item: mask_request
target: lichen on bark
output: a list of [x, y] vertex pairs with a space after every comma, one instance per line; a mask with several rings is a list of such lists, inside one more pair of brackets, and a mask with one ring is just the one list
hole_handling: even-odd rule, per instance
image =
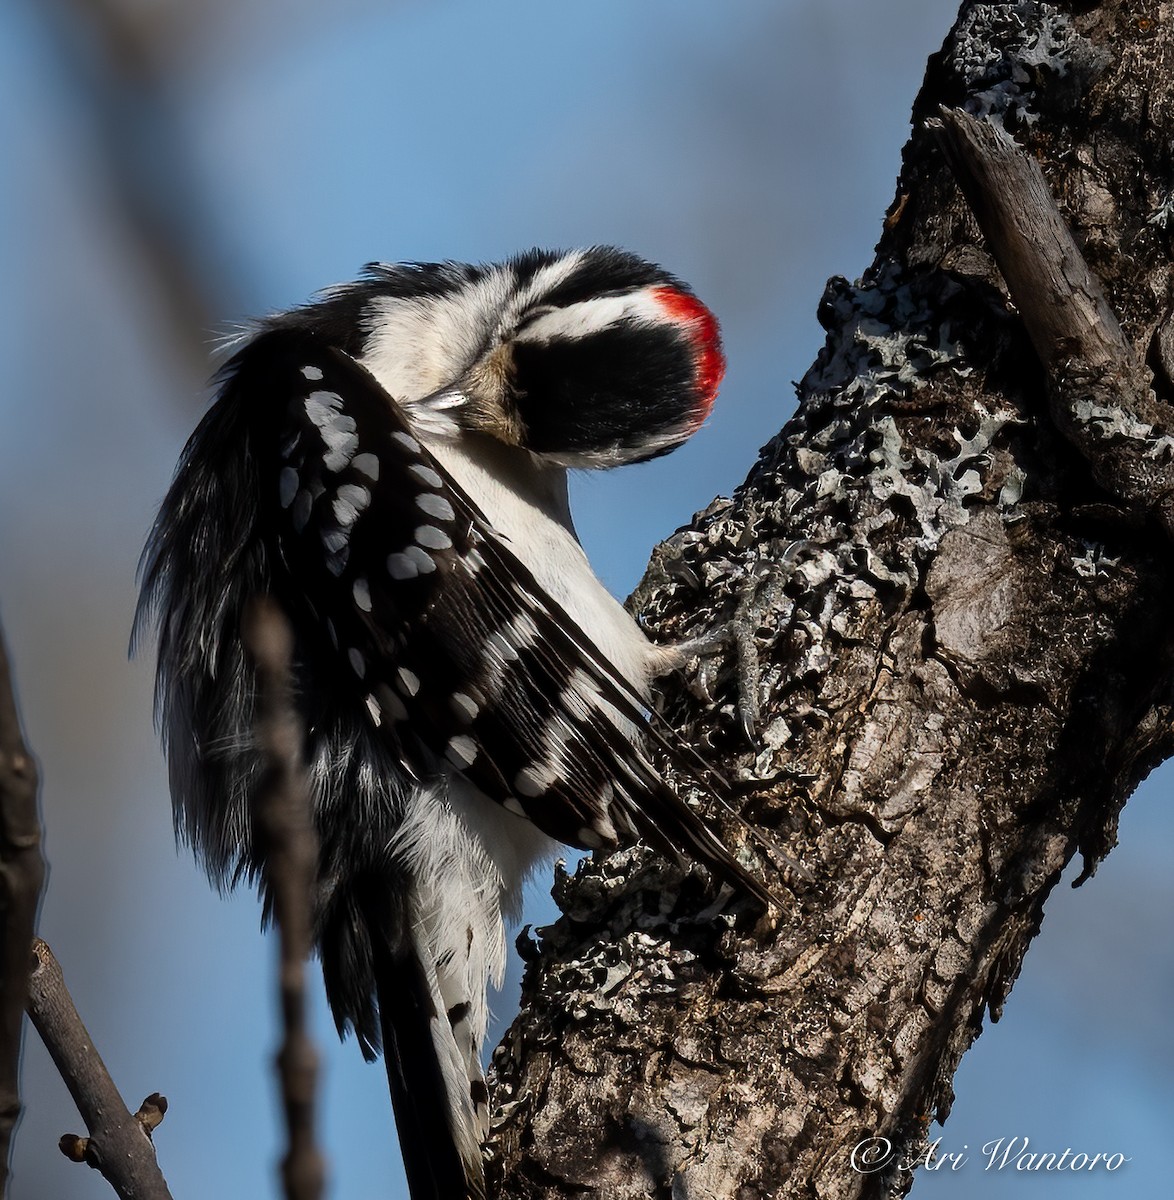
[[[636, 598], [654, 636], [671, 640], [749, 612], [759, 651], [760, 744], [743, 743], [728, 675], [697, 675], [666, 690], [662, 711], [729, 779], [728, 800], [768, 837], [764, 848], [720, 810], [711, 815], [733, 845], [785, 895], [771, 922], [710, 891], [701, 873], [638, 848], [588, 861], [555, 888], [564, 916], [542, 934], [527, 971], [522, 1011], [495, 1058], [494, 1168], [503, 1197], [875, 1197], [905, 1193], [930, 1120], [947, 1118], [956, 1064], [988, 1016], [998, 1016], [1062, 869], [1078, 853], [1089, 873], [1115, 841], [1117, 812], [1143, 774], [1172, 751], [1174, 637], [1167, 616], [1174, 594], [1168, 539], [1156, 521], [1126, 504], [1053, 418], [1047, 374], [926, 122], [945, 104], [995, 120], [1038, 160], [1139, 361], [1147, 360], [1160, 416], [1170, 392], [1171, 233], [1163, 219], [1174, 179], [1170, 140], [1174, 38], [1170, 3], [1050, 4], [968, 4], [927, 73], [893, 206], [873, 263], [857, 283], [832, 279], [818, 309], [828, 340], [799, 386], [799, 409], [730, 500], [717, 501], [659, 548]], [[854, 1170], [851, 1149], [867, 1138], [886, 1137], [896, 1151], [887, 1168]], [[1115, 414], [1101, 420], [1104, 439], [1151, 439], [1156, 462], [1163, 431], [1115, 427]], [[787, 872], [788, 856], [813, 875]]]

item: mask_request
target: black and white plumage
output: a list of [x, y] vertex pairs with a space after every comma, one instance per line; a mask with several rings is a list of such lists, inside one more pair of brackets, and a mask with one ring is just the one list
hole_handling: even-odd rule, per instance
[[724, 366], [715, 319], [686, 286], [656, 266], [614, 249], [529, 253], [498, 266], [381, 265], [303, 308], [265, 320], [224, 367], [218, 398], [188, 443], [144, 555], [139, 621], [158, 626], [158, 698], [178, 827], [220, 885], [260, 875], [247, 798], [261, 766], [253, 738], [254, 686], [237, 631], [249, 596], [267, 591], [281, 603], [295, 628], [298, 691], [321, 845], [315, 918], [329, 1000], [340, 1030], [352, 1027], [368, 1057], [383, 1049], [413, 1200], [484, 1196], [480, 1149], [489, 1114], [479, 1059], [487, 1022], [486, 987], [504, 971], [504, 917], [515, 913], [526, 872], [560, 841], [581, 848], [607, 848], [639, 838], [706, 863], [718, 876], [764, 902], [770, 895], [663, 781], [646, 753], [649, 681], [682, 660], [675, 648], [654, 646], [595, 577], [575, 536], [567, 502], [566, 468], [616, 465], [664, 454], [697, 430], [710, 409]]

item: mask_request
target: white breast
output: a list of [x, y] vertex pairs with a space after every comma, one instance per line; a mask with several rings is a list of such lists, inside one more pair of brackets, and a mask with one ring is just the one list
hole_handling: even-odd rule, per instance
[[458, 441], [421, 436], [458, 482], [479, 505], [514, 554], [526, 565], [547, 594], [564, 608], [574, 622], [643, 697], [648, 693], [651, 644], [621, 604], [611, 595], [595, 575], [575, 535], [568, 505], [566, 470], [560, 467], [538, 462], [529, 452], [505, 445], [485, 435], [465, 435]]

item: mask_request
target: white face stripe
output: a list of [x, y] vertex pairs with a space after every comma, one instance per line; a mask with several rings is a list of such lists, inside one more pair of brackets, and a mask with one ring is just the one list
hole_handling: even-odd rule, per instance
[[517, 320], [523, 311], [534, 303], [536, 299], [547, 294], [566, 280], [579, 268], [585, 256], [585, 250], [575, 250], [567, 253], [555, 261], [540, 268], [528, 282], [517, 290], [510, 307], [509, 316], [511, 323]]
[[399, 404], [411, 405], [447, 385], [471, 364], [481, 343], [477, 320], [470, 320], [469, 310], [453, 305], [451, 297], [430, 297], [415, 299], [381, 297], [374, 301], [371, 312], [373, 329], [361, 362]]
[[489, 344], [509, 334], [524, 312], [543, 296], [571, 276], [582, 264], [586, 252], [577, 249], [538, 269], [532, 278], [518, 286], [514, 269], [508, 264], [495, 265], [484, 276], [443, 295], [418, 297], [376, 297], [368, 313], [371, 335], [360, 360], [397, 402], [410, 406], [458, 382]]
[[560, 338], [571, 339], [585, 337], [626, 321], [645, 325], [670, 323], [670, 319], [662, 303], [654, 296], [655, 288], [649, 287], [625, 294], [597, 297], [562, 307], [541, 315], [528, 324], [515, 338], [516, 342], [544, 343]]

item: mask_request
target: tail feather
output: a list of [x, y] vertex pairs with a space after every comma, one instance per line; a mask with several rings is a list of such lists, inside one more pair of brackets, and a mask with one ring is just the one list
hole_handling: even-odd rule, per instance
[[486, 1192], [480, 1149], [480, 1131], [474, 1122], [465, 1061], [457, 1045], [446, 1013], [441, 1007], [434, 975], [412, 950], [399, 955], [377, 950], [375, 956], [376, 984], [384, 1059], [409, 1188], [412, 1200], [485, 1200]]
[[459, 1108], [477, 1143], [482, 1142], [489, 1133], [487, 1093], [480, 1055], [484, 1031], [477, 1028], [478, 1024], [484, 1024], [484, 1018], [479, 1022], [468, 990], [467, 971], [463, 965], [458, 969], [451, 956], [436, 963], [435, 983], [448, 1028], [447, 1033], [442, 1029], [435, 1032], [434, 1039], [443, 1045], [445, 1066], [451, 1066], [451, 1082], [460, 1092]]

